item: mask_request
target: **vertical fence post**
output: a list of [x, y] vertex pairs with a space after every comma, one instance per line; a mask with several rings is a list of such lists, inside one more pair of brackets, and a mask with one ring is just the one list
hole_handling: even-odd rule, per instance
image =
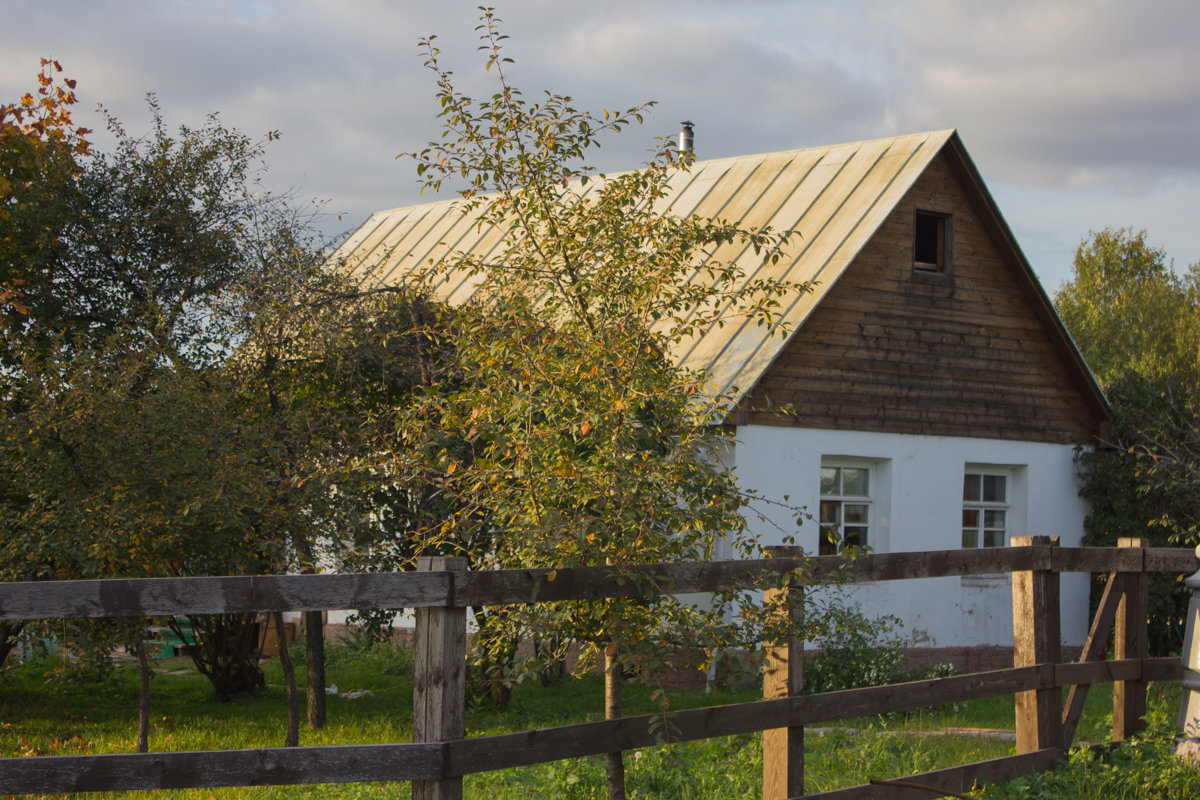
[[[441, 742], [465, 737], [465, 689], [466, 611], [464, 607], [417, 608], [415, 614], [413, 724], [413, 742]], [[437, 780], [412, 781], [412, 800], [462, 800], [462, 776]], [[417, 569], [424, 571], [458, 571], [467, 569], [467, 559], [459, 557], [423, 557], [418, 559]]]
[[[763, 731], [763, 800], [784, 800], [804, 794], [804, 726], [790, 726], [783, 728]], [[796, 696], [803, 694], [803, 639], [791, 637], [783, 642], [764, 643], [763, 699], [777, 699]], [[793, 622], [803, 622], [802, 589], [789, 581], [777, 588], [764, 591], [764, 603], [770, 605], [776, 603], [789, 610]], [[802, 558], [804, 553], [801, 547], [770, 547], [772, 557]]]
[[[1148, 615], [1148, 578], [1143, 557], [1139, 571], [1119, 574], [1122, 592], [1115, 621], [1113, 659], [1145, 659], [1148, 653], [1147, 619]], [[1123, 741], [1146, 726], [1143, 719], [1146, 712], [1146, 682], [1140, 679], [1132, 681], [1113, 681], [1113, 741]], [[1148, 540], [1140, 538], [1119, 538], [1118, 548], [1148, 548]]]
[[[1036, 569], [1012, 572], [1012, 585], [1014, 644], [1014, 667], [1057, 664], [1061, 659], [1059, 574], [1051, 569]], [[1015, 698], [1017, 753], [1021, 754], [1047, 748], [1064, 749], [1062, 730], [1062, 700], [1060, 687], [1053, 687], [1017, 692]], [[1059, 537], [1037, 536], [1012, 536], [1012, 546], [1058, 546]]]
[[[1182, 656], [1184, 673], [1180, 683], [1182, 690], [1178, 728], [1179, 732], [1186, 737], [1200, 737], [1200, 569], [1184, 581], [1192, 593], [1185, 626], [1186, 633]], [[1200, 560], [1200, 545], [1195, 549], [1196, 557]]]

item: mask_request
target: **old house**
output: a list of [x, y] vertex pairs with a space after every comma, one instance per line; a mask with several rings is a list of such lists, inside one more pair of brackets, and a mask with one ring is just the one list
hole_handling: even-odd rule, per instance
[[[811, 552], [832, 553], [845, 541], [883, 552], [999, 546], [1018, 534], [1057, 534], [1065, 545], [1079, 545], [1086, 509], [1079, 496], [1073, 449], [1094, 442], [1108, 421], [1107, 404], [990, 196], [957, 133], [948, 130], [779, 153], [701, 161], [676, 181], [671, 210], [796, 230], [800, 237], [776, 266], [761, 267], [749, 252], [746, 265], [760, 276], [815, 282], [815, 292], [789, 297], [781, 315], [791, 334], [783, 338], [755, 325], [714, 326], [673, 353], [679, 363], [706, 369], [717, 386], [741, 399], [726, 419], [738, 427], [738, 443], [727, 456], [743, 484], [765, 495], [804, 504], [819, 523], [802, 526], [798, 542]], [[901, 616], [910, 634], [928, 648], [1011, 644], [1011, 604], [1006, 575], [886, 583], [858, 592], [867, 611]], [[447, 248], [483, 253], [497, 244], [497, 232], [477, 229], [444, 202], [378, 212], [339, 251], [351, 264], [383, 259], [385, 281]], [[1084, 575], [1063, 577], [1064, 640], [1079, 645], [1086, 634], [1087, 585]], [[768, 524], [757, 531], [766, 543], [783, 535]], [[471, 287], [448, 287], [451, 300]]]

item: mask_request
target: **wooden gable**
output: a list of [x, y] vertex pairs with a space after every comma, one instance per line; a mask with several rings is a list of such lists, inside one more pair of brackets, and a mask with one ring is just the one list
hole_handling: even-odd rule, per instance
[[[1108, 419], [1107, 406], [1012, 239], [956, 137], [932, 161], [789, 340], [743, 400], [739, 419], [752, 423], [849, 430], [1007, 439], [1060, 443], [1093, 443]], [[917, 211], [946, 215], [947, 269], [943, 275], [914, 269], [914, 227]]]

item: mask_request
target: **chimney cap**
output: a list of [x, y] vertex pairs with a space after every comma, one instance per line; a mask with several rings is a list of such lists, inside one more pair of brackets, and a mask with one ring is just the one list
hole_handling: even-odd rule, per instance
[[686, 120], [681, 123], [682, 128], [679, 137], [679, 151], [686, 153], [694, 153], [694, 125], [690, 120]]

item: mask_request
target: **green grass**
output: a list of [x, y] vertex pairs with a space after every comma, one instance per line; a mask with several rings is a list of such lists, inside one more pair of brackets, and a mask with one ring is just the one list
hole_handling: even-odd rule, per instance
[[[1012, 698], [1007, 696], [910, 714], [852, 720], [809, 729], [806, 736], [806, 786], [811, 792], [1012, 754], [1012, 741], [973, 735], [928, 735], [947, 728], [1013, 729]], [[121, 668], [114, 683], [101, 686], [72, 684], [49, 678], [50, 661], [0, 671], [0, 756], [132, 752], [136, 727], [136, 681], [132, 668]], [[285, 707], [278, 662], [266, 663], [269, 694], [225, 703], [214, 700], [206, 682], [179, 659], [160, 663], [152, 684], [151, 750], [229, 749], [282, 746], [285, 723]], [[405, 652], [330, 647], [327, 679], [342, 691], [369, 690], [372, 696], [356, 700], [329, 697], [328, 726], [320, 732], [301, 731], [301, 745], [353, 744], [408, 741], [411, 737], [411, 659]], [[761, 792], [761, 742], [757, 734], [651, 748], [626, 753], [630, 798], [759, 797]], [[519, 685], [504, 712], [482, 705], [468, 708], [468, 734], [482, 735], [601, 719], [602, 685], [598, 677], [590, 676], [558, 686]], [[604, 797], [603, 763], [598, 757], [467, 776], [466, 796], [503, 800], [549, 797], [581, 800]], [[309, 787], [245, 788], [152, 793], [155, 797], [189, 798], [408, 797], [408, 784], [348, 784]], [[1107, 687], [1097, 687], [1090, 696], [1078, 739], [1107, 741], [1112, 696]], [[671, 694], [671, 709], [749, 701], [760, 697], [753, 688], [735, 692]], [[649, 713], [659, 710], [650, 687], [632, 684], [626, 690], [627, 714]], [[1071, 765], [1092, 775], [1102, 771], [1101, 762]], [[987, 797], [1025, 797], [997, 787]], [[1158, 692], [1157, 713], [1171, 703]], [[1144, 753], [1138, 763], [1159, 764]]]

